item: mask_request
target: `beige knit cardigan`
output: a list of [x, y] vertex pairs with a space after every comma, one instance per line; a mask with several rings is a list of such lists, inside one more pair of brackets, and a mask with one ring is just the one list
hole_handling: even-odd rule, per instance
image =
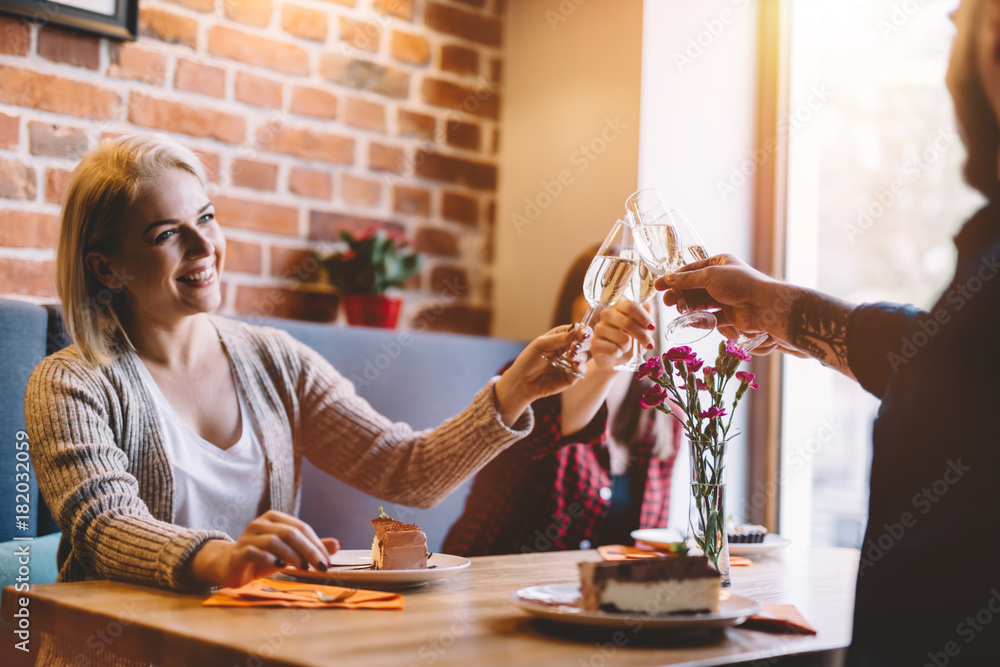
[[[44, 359], [31, 374], [26, 393], [26, 421], [39, 487], [63, 534], [58, 553], [59, 581], [113, 579], [180, 589], [186, 587], [180, 575], [183, 564], [205, 540], [231, 538], [223, 532], [190, 529], [173, 524], [174, 481], [151, 400], [137, 369], [135, 356], [125, 353], [107, 367], [89, 364], [73, 345]], [[299, 507], [302, 459], [370, 494], [393, 502], [420, 507], [433, 506], [505, 448], [532, 431], [533, 417], [529, 408], [512, 430], [503, 424], [497, 410], [491, 381], [463, 412], [434, 429], [416, 432], [404, 423], [393, 423], [376, 412], [323, 357], [281, 330], [255, 326], [222, 317], [211, 316], [260, 431], [267, 461], [270, 507], [294, 515]]]

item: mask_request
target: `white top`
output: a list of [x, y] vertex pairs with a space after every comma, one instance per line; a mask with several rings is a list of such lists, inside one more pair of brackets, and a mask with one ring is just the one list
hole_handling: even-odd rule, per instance
[[142, 360], [136, 354], [137, 366], [153, 400], [156, 414], [163, 436], [163, 444], [174, 475], [173, 523], [193, 529], [222, 531], [237, 540], [249, 523], [268, 509], [266, 457], [257, 429], [253, 423], [242, 391], [234, 376], [240, 409], [242, 432], [237, 442], [225, 451], [201, 437], [179, 417], [161, 392]]

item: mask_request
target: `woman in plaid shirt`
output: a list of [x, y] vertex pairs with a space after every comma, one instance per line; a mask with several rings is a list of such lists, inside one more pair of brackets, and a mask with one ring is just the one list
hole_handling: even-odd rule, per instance
[[[600, 322], [595, 326], [587, 377], [566, 392], [532, 403], [536, 421], [531, 434], [496, 457], [476, 477], [462, 515], [451, 528], [442, 549], [447, 553], [472, 556], [589, 548], [605, 544], [632, 544], [630, 532], [638, 528], [666, 528], [669, 511], [671, 477], [681, 435], [671, 418], [658, 411], [641, 411], [639, 400], [648, 383], [611, 369], [629, 358], [633, 338], [648, 351], [660, 352], [652, 314], [638, 304], [624, 300], [602, 312]], [[582, 293], [583, 278], [598, 247], [594, 246], [579, 257], [566, 275], [554, 317], [555, 323], [579, 322], [588, 307]]]

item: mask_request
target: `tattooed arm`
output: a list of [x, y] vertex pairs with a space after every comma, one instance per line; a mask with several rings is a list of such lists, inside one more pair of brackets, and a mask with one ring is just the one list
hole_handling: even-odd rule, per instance
[[750, 334], [764, 331], [776, 340], [779, 349], [810, 356], [850, 377], [855, 378], [848, 365], [847, 340], [848, 322], [854, 307], [847, 303], [816, 291], [780, 282], [755, 270], [732, 255], [720, 255], [689, 265], [657, 282], [657, 289], [668, 289], [663, 302], [670, 307], [677, 304], [677, 290], [683, 290], [686, 303], [693, 308], [719, 308], [720, 329], [729, 335], [735, 335], [735, 330]]

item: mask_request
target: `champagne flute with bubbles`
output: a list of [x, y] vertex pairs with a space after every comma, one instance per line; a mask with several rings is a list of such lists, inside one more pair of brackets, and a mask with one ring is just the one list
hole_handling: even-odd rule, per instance
[[[657, 278], [690, 263], [710, 257], [707, 246], [679, 208], [667, 208], [659, 192], [653, 189], [643, 189], [631, 195], [626, 202], [627, 218], [632, 225], [636, 251]], [[669, 323], [664, 332], [666, 339], [675, 345], [687, 345], [702, 339], [714, 330], [719, 322], [712, 312], [696, 311], [680, 315]], [[749, 338], [741, 334], [738, 344], [747, 352], [767, 339], [766, 334]], [[682, 294], [678, 294], [678, 309], [687, 310]]]
[[[600, 310], [614, 305], [626, 294], [633, 282], [633, 276], [641, 262], [634, 246], [631, 226], [618, 219], [613, 226], [591, 263], [584, 280], [584, 295], [590, 307], [580, 324], [583, 327], [592, 327], [595, 316]], [[583, 377], [575, 368], [568, 350], [564, 350], [556, 355], [543, 357], [549, 362], [566, 372], [578, 377]]]

